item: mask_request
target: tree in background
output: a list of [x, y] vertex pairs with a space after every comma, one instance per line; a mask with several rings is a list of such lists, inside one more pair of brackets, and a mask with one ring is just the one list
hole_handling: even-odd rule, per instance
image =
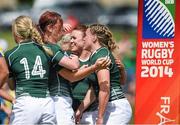
[[18, 0], [19, 5], [20, 5], [23, 4], [21, 5], [27, 4], [31, 6], [33, 5], [34, 0]]

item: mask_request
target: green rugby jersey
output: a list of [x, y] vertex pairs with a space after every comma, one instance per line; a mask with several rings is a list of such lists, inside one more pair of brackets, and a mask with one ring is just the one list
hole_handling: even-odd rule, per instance
[[[112, 54], [107, 48], [103, 47], [100, 48], [93, 53], [90, 58], [90, 62], [91, 64], [95, 64], [96, 60], [102, 57], [104, 57], [109, 56], [111, 60], [111, 65], [109, 66], [110, 76], [110, 96], [109, 101], [110, 101], [123, 98], [125, 97], [121, 87], [120, 84], [120, 74], [119, 69], [116, 64], [115, 61], [115, 60]], [[93, 74], [92, 74], [87, 78], [89, 79], [92, 84], [93, 82], [93, 87], [95, 91], [96, 96], [98, 97], [99, 89], [98, 81], [97, 76], [94, 72]]]
[[52, 49], [54, 56], [52, 57], [48, 56], [44, 51], [41, 46], [36, 43], [32, 41], [25, 41], [23, 42], [22, 42], [17, 46], [10, 50], [5, 53], [5, 57], [9, 67], [9, 69], [16, 82], [16, 97], [23, 96], [43, 97], [47, 97], [48, 95], [48, 85], [49, 71], [50, 65], [52, 62], [57, 63], [61, 60], [61, 54], [59, 54], [58, 50], [54, 49], [53, 45], [46, 45]]
[[[50, 68], [49, 84], [49, 89], [51, 97], [52, 96], [61, 96], [72, 97], [71, 89], [71, 85], [70, 85], [68, 80], [64, 79], [61, 75], [60, 77], [58, 73], [63, 67], [59, 65], [58, 66], [55, 62]], [[69, 56], [64, 54], [64, 53], [58, 45], [55, 45], [58, 50], [59, 48], [59, 50], [63, 55], [67, 56]]]
[[[91, 84], [87, 78], [85, 78], [81, 80], [74, 83], [72, 83], [72, 90], [73, 104], [72, 106], [74, 110], [75, 112], [83, 100], [86, 95], [87, 92], [91, 85]], [[89, 66], [90, 64], [89, 59], [85, 60], [83, 60], [79, 59], [80, 63], [80, 65], [81, 67], [85, 65]], [[92, 103], [94, 104], [90, 105], [86, 111], [93, 111], [97, 109], [97, 103]]]
[[72, 97], [71, 88], [71, 87], [68, 80], [64, 79], [61, 75], [60, 77], [58, 73], [58, 70], [59, 72], [62, 67], [58, 65], [53, 65], [55, 66], [51, 66], [50, 70], [49, 83], [49, 87], [50, 95], [53, 96], [61, 96]]

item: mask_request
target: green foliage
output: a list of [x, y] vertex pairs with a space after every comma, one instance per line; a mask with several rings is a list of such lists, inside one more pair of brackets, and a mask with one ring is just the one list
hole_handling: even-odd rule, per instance
[[20, 6], [26, 4], [32, 6], [34, 1], [35, 0], [18, 0], [18, 2]]

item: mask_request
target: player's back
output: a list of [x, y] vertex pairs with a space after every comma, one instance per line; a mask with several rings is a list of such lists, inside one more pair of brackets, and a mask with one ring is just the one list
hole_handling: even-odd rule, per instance
[[43, 50], [41, 46], [36, 43], [32, 41], [28, 41], [20, 43], [17, 47], [16, 47], [11, 50], [7, 51], [5, 54], [5, 56], [10, 68], [9, 68], [12, 75], [15, 79], [16, 85], [16, 96], [26, 96], [30, 95], [36, 97], [46, 97], [48, 92], [48, 84], [49, 70], [50, 58]]

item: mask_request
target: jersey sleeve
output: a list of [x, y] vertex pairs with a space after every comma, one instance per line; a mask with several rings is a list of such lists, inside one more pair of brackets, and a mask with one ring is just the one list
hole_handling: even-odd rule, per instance
[[58, 64], [61, 59], [65, 56], [64, 53], [58, 45], [51, 44], [50, 46], [49, 44], [49, 46], [53, 52], [53, 55], [51, 60], [53, 63]]
[[63, 67], [59, 65], [55, 65], [55, 68], [58, 73]]
[[92, 55], [90, 60], [92, 64], [95, 64], [96, 60], [103, 57], [109, 57], [110, 53], [108, 49], [104, 48], [101, 49], [97, 51]]

